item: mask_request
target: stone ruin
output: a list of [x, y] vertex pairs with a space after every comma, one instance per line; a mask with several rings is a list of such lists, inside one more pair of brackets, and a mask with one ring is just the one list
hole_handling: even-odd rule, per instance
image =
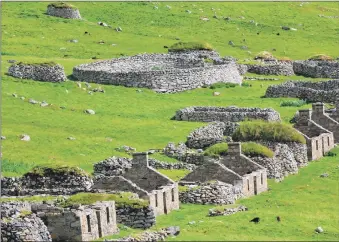
[[128, 57], [124, 57], [87, 64], [80, 65], [73, 68], [73, 75], [78, 81], [93, 82], [103, 84], [120, 85], [128, 87], [151, 88], [157, 92], [172, 93], [193, 89], [218, 82], [228, 82], [241, 84], [242, 80], [235, 62], [226, 62], [221, 64], [207, 63], [204, 58], [208, 57], [213, 59], [216, 54], [212, 51], [192, 51], [187, 53], [159, 54], [144, 54]]
[[320, 158], [334, 147], [334, 139], [332, 131], [327, 130], [316, 123], [311, 119], [312, 115], [312, 110], [299, 110], [299, 117], [296, 124], [293, 127], [302, 133], [305, 138], [307, 142], [307, 152], [309, 160], [315, 160]]
[[70, 19], [81, 19], [81, 17], [80, 13], [78, 9], [71, 5], [60, 2], [56, 2], [58, 3], [53, 3], [48, 5], [47, 10], [47, 15], [63, 18]]
[[[61, 241], [89, 241], [117, 233], [119, 230], [117, 227], [115, 205], [114, 201], [98, 202], [91, 205], [80, 205], [65, 208], [46, 203], [36, 202], [31, 203], [25, 202], [3, 202], [1, 205], [2, 214], [1, 229], [1, 241]], [[30, 214], [25, 217], [19, 216], [24, 212]]]
[[203, 122], [211, 122], [215, 121], [228, 122], [237, 122], [244, 121], [247, 119], [259, 119], [269, 121], [275, 121], [280, 122], [280, 114], [273, 109], [269, 108], [260, 109], [262, 108], [244, 108], [232, 106], [226, 107], [208, 107], [210, 106], [202, 107], [194, 106], [192, 107], [188, 107], [177, 111], [175, 115], [175, 120]]
[[64, 69], [61, 65], [53, 63], [36, 63], [32, 64], [19, 62], [19, 63], [11, 65], [8, 70], [8, 75], [18, 78], [23, 79], [32, 79], [37, 81], [52, 82], [62, 82], [66, 80], [66, 76], [64, 70]]
[[193, 201], [196, 203], [211, 202], [209, 196], [218, 197], [218, 201], [223, 201], [227, 204], [230, 203], [234, 203], [234, 200], [244, 196], [245, 197], [256, 195], [267, 190], [267, 177], [266, 168], [256, 163], [241, 153], [241, 144], [237, 142], [228, 144], [229, 149], [227, 155], [223, 156], [217, 161], [214, 160], [207, 157], [203, 165], [200, 166], [180, 180], [180, 184], [203, 184], [209, 181], [219, 181], [228, 184], [225, 189], [229, 192], [206, 194], [206, 189], [211, 191], [216, 189], [210, 189], [210, 185], [197, 191], [202, 192], [201, 196], [191, 194], [195, 192], [189, 191], [181, 196], [185, 198], [185, 201]]
[[301, 81], [288, 81], [278, 85], [272, 85], [267, 88], [266, 92], [265, 97], [271, 98], [286, 97], [297, 98], [309, 101], [310, 102], [335, 102], [339, 94], [339, 78], [334, 80], [324, 81], [319, 82]]
[[322, 61], [310, 60], [307, 60], [303, 61], [294, 61], [293, 64], [293, 69], [295, 74], [314, 78], [328, 78], [339, 79], [339, 62], [337, 61]]
[[[155, 215], [166, 214], [173, 210], [179, 209], [178, 184], [160, 173], [153, 168], [149, 166], [148, 159], [148, 152], [142, 153], [134, 153], [133, 156], [131, 168], [123, 170], [119, 176], [105, 176], [107, 168], [103, 169], [102, 176], [98, 176], [94, 183], [93, 189], [107, 190], [112, 191], [124, 191], [136, 193], [139, 197], [149, 201], [150, 205], [154, 210]], [[100, 173], [99, 169], [96, 169], [96, 173]]]

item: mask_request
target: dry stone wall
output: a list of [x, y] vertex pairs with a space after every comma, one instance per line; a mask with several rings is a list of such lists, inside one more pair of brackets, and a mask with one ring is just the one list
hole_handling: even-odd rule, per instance
[[25, 79], [31, 79], [39, 81], [50, 82], [61, 82], [66, 80], [66, 76], [64, 70], [64, 69], [61, 65], [57, 64], [58, 65], [36, 64], [25, 64], [20, 63], [16, 64], [12, 64], [8, 70], [8, 75], [18, 78]]
[[242, 193], [232, 185], [218, 181], [213, 181], [215, 182], [210, 182], [204, 183], [197, 187], [179, 193], [179, 200], [184, 203], [205, 204], [231, 204], [235, 203], [235, 200], [242, 197]]
[[64, 7], [60, 8], [49, 5], [47, 9], [47, 15], [64, 18], [71, 19], [81, 19], [81, 16], [79, 10], [74, 8], [68, 8]]
[[307, 77], [318, 78], [332, 78], [339, 79], [339, 62], [335, 61], [317, 61], [308, 60], [304, 61], [294, 61], [293, 64], [293, 69], [296, 75], [302, 75]]
[[260, 119], [268, 121], [280, 121], [280, 114], [276, 111], [270, 108], [263, 108], [265, 109], [257, 108], [239, 108], [234, 106], [224, 107], [200, 107], [194, 106], [192, 107], [188, 107], [177, 111], [175, 117], [176, 120], [188, 121], [209, 122], [217, 121], [226, 122], [238, 122], [243, 121], [246, 119]]
[[327, 81], [318, 82], [296, 81], [288, 81], [278, 85], [272, 85], [267, 88], [265, 96], [270, 98], [285, 97], [300, 98], [312, 102], [335, 102], [339, 94], [339, 79]]
[[222, 211], [215, 209], [210, 209], [209, 212], [208, 216], [228, 216], [234, 214], [238, 212], [247, 211], [248, 209], [248, 208], [242, 205], [239, 206], [234, 208], [226, 208]]
[[265, 62], [264, 64], [260, 64], [256, 65], [257, 64], [247, 64], [247, 72], [253, 73], [261, 75], [273, 75], [286, 76], [290, 76], [294, 75], [293, 66], [293, 64], [288, 62], [281, 62], [276, 61], [272, 62]]
[[149, 88], [159, 92], [170, 93], [184, 91], [219, 82], [242, 83], [242, 78], [239, 73], [235, 63], [232, 62], [224, 65], [209, 65], [205, 63], [203, 59], [199, 58], [194, 55], [162, 54], [144, 54], [130, 57], [126, 57], [86, 64], [80, 65], [73, 68], [73, 76], [80, 81], [92, 82], [104, 84], [119, 85], [130, 87]]
[[49, 176], [42, 176], [29, 174], [22, 177], [5, 177], [1, 179], [1, 194], [4, 196], [16, 196], [33, 195], [42, 194], [63, 195], [74, 194], [74, 193], [90, 191], [93, 184], [93, 182], [91, 178], [87, 176], [66, 174], [52, 174]]
[[133, 228], [146, 229], [154, 225], [155, 225], [156, 221], [154, 211], [149, 205], [149, 207], [139, 208], [133, 208], [129, 206], [121, 206], [123, 207], [119, 207], [116, 209], [117, 219], [117, 223], [121, 223], [129, 227]]
[[1, 242], [16, 242], [37, 241], [52, 242], [51, 236], [46, 226], [41, 219], [34, 214], [32, 214], [22, 217], [7, 217], [6, 219], [2, 218], [1, 221]]

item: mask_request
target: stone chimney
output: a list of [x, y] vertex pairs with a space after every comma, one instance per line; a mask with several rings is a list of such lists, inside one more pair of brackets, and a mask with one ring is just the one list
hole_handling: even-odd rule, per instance
[[149, 166], [148, 159], [148, 152], [142, 152], [138, 153], [133, 153], [132, 166], [143, 166], [147, 167]]
[[231, 142], [233, 143], [228, 143], [228, 155], [235, 157], [239, 157], [241, 154], [241, 143], [239, 142]]
[[298, 126], [299, 125], [308, 126], [308, 121], [311, 119], [312, 111], [313, 110], [307, 109], [303, 110], [299, 110], [299, 117], [297, 121]]
[[325, 110], [325, 108], [324, 103], [319, 103], [319, 102], [317, 103], [313, 103], [312, 106], [312, 110], [315, 114], [319, 114], [319, 113], [323, 114]]

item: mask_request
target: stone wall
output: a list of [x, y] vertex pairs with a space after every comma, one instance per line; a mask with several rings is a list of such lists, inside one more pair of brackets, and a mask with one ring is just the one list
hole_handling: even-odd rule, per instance
[[270, 108], [260, 109], [262, 108], [239, 108], [234, 106], [226, 107], [200, 107], [195, 106], [191, 107], [188, 107], [177, 111], [175, 117], [176, 120], [188, 121], [211, 122], [215, 121], [228, 122], [238, 122], [243, 121], [246, 119], [260, 119], [268, 121], [280, 121], [280, 114], [276, 111]]
[[34, 214], [32, 214], [22, 217], [12, 218], [10, 217], [1, 219], [1, 242], [16, 242], [37, 241], [52, 242], [51, 236], [46, 226], [41, 219]]
[[293, 155], [295, 160], [297, 163], [298, 167], [302, 167], [307, 165], [308, 164], [307, 149], [307, 145], [305, 144], [294, 142], [290, 142], [282, 143], [270, 141], [258, 140], [254, 142], [256, 142], [266, 146], [275, 152], [276, 152], [279, 146], [284, 144], [287, 145], [290, 151]]
[[295, 73], [295, 74], [314, 78], [335, 78], [339, 79], [339, 62], [335, 61], [317, 61], [308, 60], [304, 61], [294, 61], [293, 64], [293, 69]]
[[273, 98], [282, 97], [287, 97], [298, 98], [306, 100], [310, 102], [335, 102], [339, 94], [339, 78], [338, 80], [334, 80], [318, 82], [298, 81], [288, 81], [278, 85], [272, 85], [267, 88], [266, 92], [265, 97]]
[[225, 123], [221, 122], [215, 122], [206, 126], [196, 129], [193, 131], [188, 135], [186, 144], [188, 148], [202, 149], [208, 147], [217, 143], [220, 143], [225, 141], [224, 134], [225, 127]]
[[248, 209], [248, 208], [242, 205], [239, 206], [234, 208], [224, 208], [224, 210], [210, 209], [209, 212], [208, 216], [228, 216], [234, 214], [238, 212], [247, 211]]
[[271, 62], [268, 64], [261, 64], [255, 65], [257, 64], [247, 64], [247, 72], [253, 73], [261, 75], [273, 75], [286, 76], [290, 76], [294, 75], [293, 67], [292, 63], [284, 62]]
[[[236, 67], [235, 63], [231, 63], [223, 65], [207, 65], [201, 60], [194, 56], [183, 59], [182, 55], [154, 54], [145, 54], [115, 59], [93, 63], [80, 65], [73, 68], [73, 76], [80, 81], [94, 82], [102, 84], [120, 85], [128, 87], [150, 88], [158, 92], [164, 92], [168, 93], [177, 92], [193, 89], [205, 85], [209, 85], [218, 82], [242, 83], [242, 79]], [[199, 65], [205, 65], [202, 67], [195, 67]]]
[[132, 159], [123, 157], [117, 157], [113, 156], [106, 159], [95, 164], [94, 165], [94, 175], [103, 174], [101, 175], [110, 176], [115, 176], [123, 174], [127, 170], [131, 168], [132, 166]]
[[218, 181], [211, 181], [201, 184], [200, 186], [189, 189], [185, 191], [179, 193], [179, 198], [182, 203], [206, 204], [232, 204], [236, 202], [234, 201], [242, 196], [241, 191], [237, 190], [233, 185], [225, 183]]
[[117, 223], [121, 223], [129, 227], [134, 228], [145, 229], [150, 227], [156, 224], [156, 221], [154, 211], [152, 207], [137, 208], [133, 208], [129, 206], [123, 206], [116, 209], [117, 221]]
[[23, 64], [17, 63], [19, 64], [14, 64], [9, 67], [8, 71], [8, 75], [18, 78], [25, 79], [31, 79], [39, 81], [52, 82], [61, 82], [66, 80], [66, 76], [64, 70], [64, 69], [61, 65], [57, 64], [58, 65], [36, 64]]
[[53, 6], [49, 5], [47, 8], [47, 15], [64, 18], [71, 19], [81, 19], [81, 16], [79, 10], [74, 8], [64, 8], [66, 7], [61, 8], [57, 8]]
[[22, 177], [7, 177], [1, 178], [1, 194], [4, 196], [14, 196], [33, 195], [42, 194], [61, 195], [65, 195], [72, 194], [80, 192], [85, 192], [90, 190], [93, 184], [93, 182], [91, 178], [87, 176], [71, 174], [50, 174], [47, 176], [42, 176], [28, 173]]

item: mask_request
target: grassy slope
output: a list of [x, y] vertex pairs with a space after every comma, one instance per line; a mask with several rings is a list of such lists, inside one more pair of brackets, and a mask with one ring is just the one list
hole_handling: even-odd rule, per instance
[[[323, 53], [338, 57], [338, 19], [318, 18], [318, 14], [333, 16], [339, 15], [337, 3], [308, 3], [301, 7], [296, 3], [158, 3], [159, 9], [153, 9], [153, 3], [76, 3], [85, 21], [59, 19], [44, 15], [47, 3], [7, 3], [2, 3], [2, 134], [8, 138], [2, 142], [3, 163], [2, 169], [5, 176], [22, 174], [35, 164], [54, 163], [78, 165], [88, 171], [92, 171], [92, 164], [111, 155], [126, 155], [113, 150], [116, 146], [125, 145], [136, 147], [139, 152], [151, 148], [162, 148], [170, 141], [184, 141], [189, 131], [203, 124], [169, 121], [177, 109], [192, 105], [211, 105], [222, 106], [231, 105], [275, 108], [286, 123], [298, 108], [292, 107], [279, 107], [280, 102], [287, 99], [261, 99], [268, 85], [281, 81], [267, 82], [254, 81], [251, 88], [240, 87], [225, 89], [201, 89], [170, 95], [157, 94], [148, 89], [138, 94], [134, 88], [104, 86], [106, 93], [96, 93], [92, 96], [77, 88], [74, 82], [54, 84], [12, 78], [4, 75], [9, 66], [7, 59], [15, 59], [19, 61], [54, 61], [65, 66], [67, 75], [71, 74], [73, 66], [91, 61], [91, 57], [107, 58], [144, 52], [165, 52], [163, 45], [170, 45], [176, 42], [175, 37], [179, 37], [184, 41], [200, 40], [209, 42], [223, 55], [232, 55], [241, 59], [254, 56], [258, 51], [276, 49], [276, 56], [288, 56], [294, 59], [304, 59], [314, 54]], [[327, 158], [320, 162], [316, 162], [301, 170], [300, 175], [290, 177], [280, 184], [269, 183], [272, 191], [241, 202], [250, 208], [250, 212], [229, 217], [205, 218], [210, 206], [182, 205], [182, 211], [159, 217], [158, 226], [181, 225], [182, 233], [177, 240], [242, 240], [254, 239], [277, 240], [283, 238], [291, 240], [338, 240], [338, 231], [333, 221], [337, 219], [338, 185], [336, 181], [338, 177], [338, 159]], [[61, 106], [67, 106], [65, 110], [49, 107], [42, 108], [12, 97], [12, 93]], [[230, 39], [240, 46], [243, 38], [252, 54], [227, 44]], [[120, 33], [97, 25], [97, 21], [103, 21], [115, 27], [120, 26], [124, 31]], [[214, 20], [211, 7], [215, 8], [218, 16], [231, 16], [234, 21]], [[265, 221], [255, 227], [247, 221], [258, 214]], [[312, 230], [319, 225], [324, 227], [325, 233], [316, 238]], [[31, 136], [31, 142], [21, 142], [17, 136], [25, 132]], [[186, 223], [192, 220], [205, 220], [202, 224], [190, 228]], [[82, 109], [93, 108], [97, 115], [91, 116], [83, 114]], [[297, 32], [280, 30], [281, 24], [297, 28]], [[327, 171], [331, 177], [320, 181], [318, 175]], [[283, 223], [275, 225], [274, 217], [279, 214], [283, 219]], [[267, 209], [266, 199], [280, 206]], [[176, 179], [186, 171], [180, 171], [169, 175]], [[200, 15], [208, 17], [210, 22], [199, 21]], [[251, 19], [260, 23], [257, 27], [248, 23]], [[222, 96], [212, 97], [213, 91], [220, 91]], [[80, 43], [69, 43], [69, 39], [78, 39]], [[107, 44], [101, 45], [96, 43], [103, 39]], [[92, 36], [83, 36], [84, 31], [90, 32]], [[66, 140], [70, 136], [77, 137], [74, 141]], [[173, 6], [171, 10], [166, 9], [165, 5]], [[192, 14], [185, 13], [186, 9], [192, 10]], [[237, 16], [244, 16], [246, 20], [240, 20]], [[204, 13], [199, 13], [198, 8], [204, 9]], [[107, 137], [112, 138], [112, 142], [107, 141]], [[130, 232], [123, 230], [122, 235]]]

